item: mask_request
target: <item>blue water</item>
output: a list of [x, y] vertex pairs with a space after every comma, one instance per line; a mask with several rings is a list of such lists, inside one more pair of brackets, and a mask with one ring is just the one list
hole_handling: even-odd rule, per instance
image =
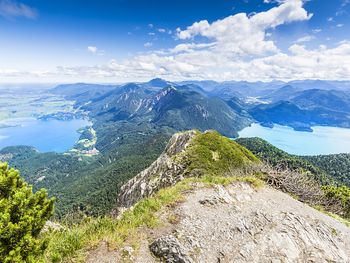
[[331, 127], [324, 127], [318, 126], [312, 127], [313, 132], [308, 132], [294, 131], [292, 128], [278, 125], [275, 125], [274, 128], [270, 128], [264, 127], [258, 124], [252, 124], [251, 126], [246, 128], [239, 132], [239, 137], [259, 137], [269, 142], [275, 146], [291, 154], [302, 155], [314, 155], [325, 154], [346, 153], [350, 153], [350, 129]]
[[71, 148], [79, 138], [80, 135], [77, 130], [90, 124], [85, 120], [74, 120], [66, 121], [50, 120], [44, 121], [33, 119], [14, 119], [6, 122], [8, 124], [17, 126], [0, 129], [0, 149], [1, 149], [7, 146], [24, 145], [32, 146], [42, 152], [47, 152], [51, 151], [60, 152], [65, 152]]

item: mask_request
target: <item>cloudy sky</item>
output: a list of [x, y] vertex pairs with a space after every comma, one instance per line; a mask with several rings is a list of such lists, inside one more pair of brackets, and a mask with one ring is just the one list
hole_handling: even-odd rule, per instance
[[160, 77], [170, 80], [198, 79], [263, 81], [274, 80], [311, 79], [350, 80], [350, 0], [186, 0], [18, 0], [0, 0], [0, 82], [106, 82], [141, 81], [156, 77]]

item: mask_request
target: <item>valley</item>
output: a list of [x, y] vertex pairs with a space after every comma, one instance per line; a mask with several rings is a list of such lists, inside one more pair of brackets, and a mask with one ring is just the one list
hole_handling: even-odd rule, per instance
[[[1, 141], [11, 142], [0, 151], [0, 159], [21, 170], [25, 179], [37, 189], [45, 187], [52, 196], [60, 196], [56, 206], [56, 216], [61, 217], [72, 211], [84, 214], [104, 214], [112, 209], [121, 184], [152, 163], [161, 152], [167, 141], [173, 133], [184, 130], [195, 129], [202, 131], [213, 129], [228, 137], [235, 138], [250, 127], [255, 127], [257, 121], [272, 118], [270, 111], [260, 110], [273, 104], [277, 100], [298, 97], [300, 102], [302, 94], [299, 89], [314, 92], [315, 83], [307, 83], [300, 89], [300, 82], [294, 89], [284, 83], [206, 82], [191, 82], [181, 83], [171, 82], [161, 79], [154, 79], [148, 82], [115, 85], [79, 84], [61, 85], [44, 90], [45, 97], [37, 91], [25, 100], [30, 101], [35, 97], [37, 101], [43, 101], [44, 108], [38, 106], [31, 112], [19, 105], [18, 111], [26, 112], [27, 116], [36, 117], [39, 124], [38, 129], [47, 131], [42, 136], [35, 138], [39, 130], [26, 128], [24, 133], [19, 133], [17, 143], [5, 138]], [[290, 153], [301, 155], [311, 155], [347, 152], [347, 147], [343, 137], [334, 135], [334, 139], [329, 137], [329, 144], [314, 142], [317, 147], [310, 146], [306, 147], [300, 141], [300, 150], [295, 149], [297, 143], [293, 139], [293, 131], [286, 128], [278, 132], [286, 139], [279, 138], [275, 133], [265, 136], [267, 127], [264, 133], [246, 132], [248, 137], [260, 136]], [[331, 112], [338, 111], [339, 98], [347, 105], [347, 97], [341, 97], [344, 92], [337, 84], [332, 92], [336, 98], [335, 102], [321, 100], [318, 106], [312, 97], [308, 103], [309, 93], [302, 101], [306, 111], [313, 111], [317, 108]], [[319, 127], [325, 131], [318, 139], [325, 142], [324, 136], [331, 135], [327, 127]], [[307, 137], [317, 136], [313, 133], [304, 133], [299, 136], [312, 143]], [[49, 107], [44, 102], [55, 98], [59, 103]], [[275, 113], [285, 121], [288, 114], [283, 111]], [[327, 122], [334, 124], [332, 114], [327, 114]], [[288, 90], [285, 97], [278, 96], [284, 89]], [[313, 121], [303, 124], [313, 126], [318, 124]], [[347, 126], [346, 122], [338, 123], [340, 127]], [[348, 113], [340, 113], [345, 119]], [[33, 138], [39, 140], [37, 145]], [[18, 144], [32, 147], [16, 146]], [[260, 113], [255, 115], [258, 108]], [[306, 122], [301, 118], [300, 123]], [[89, 120], [78, 119], [82, 117]], [[87, 190], [91, 195], [86, 195]]]

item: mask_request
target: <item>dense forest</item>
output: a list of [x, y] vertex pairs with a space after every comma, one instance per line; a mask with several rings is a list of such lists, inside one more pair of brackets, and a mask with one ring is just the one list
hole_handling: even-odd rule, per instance
[[350, 154], [333, 154], [331, 155], [306, 156], [302, 157], [302, 158], [319, 167], [337, 180], [343, 183], [348, 186], [350, 186]]
[[[133, 176], [147, 167], [160, 155], [171, 134], [167, 131], [150, 127], [137, 127], [130, 125], [120, 125], [110, 124], [107, 128], [105, 123], [102, 128], [98, 128], [100, 139], [97, 147], [103, 153], [93, 157], [83, 157], [54, 153], [41, 153], [30, 147], [21, 146], [4, 148], [0, 153], [4, 161], [9, 161], [13, 167], [20, 170], [23, 177], [34, 186], [34, 191], [43, 188], [48, 189], [49, 195], [57, 198], [56, 204], [55, 215], [59, 218], [74, 211], [91, 215], [100, 215], [109, 212], [115, 205], [120, 186]], [[114, 144], [110, 142], [116, 140]]]

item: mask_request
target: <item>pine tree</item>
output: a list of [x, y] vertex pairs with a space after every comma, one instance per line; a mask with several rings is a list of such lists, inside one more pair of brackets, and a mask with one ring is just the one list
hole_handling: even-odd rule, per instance
[[20, 176], [18, 171], [8, 167], [7, 163], [0, 163], [0, 262], [4, 263], [23, 262], [35, 262], [35, 258], [43, 252], [46, 246], [45, 241], [38, 238], [40, 232], [49, 218], [52, 216], [54, 200], [47, 197], [47, 192], [43, 189], [33, 194], [32, 187], [25, 182]]

